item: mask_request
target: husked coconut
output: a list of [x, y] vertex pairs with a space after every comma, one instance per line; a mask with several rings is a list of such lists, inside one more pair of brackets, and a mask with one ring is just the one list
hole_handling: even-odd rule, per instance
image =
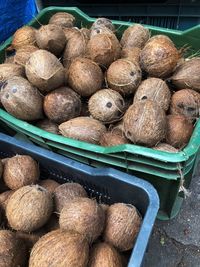
[[27, 45], [35, 45], [36, 43], [35, 35], [37, 30], [29, 26], [25, 26], [23, 27], [18, 29], [14, 34], [11, 46], [16, 50], [18, 50], [18, 49], [26, 46]]
[[163, 151], [177, 153], [178, 151], [179, 150], [170, 145], [166, 143], [160, 143], [154, 147], [153, 148], [153, 149]]
[[123, 122], [123, 118], [122, 120], [115, 124], [111, 125], [110, 126], [110, 131], [115, 134], [122, 136], [124, 136], [124, 131]]
[[39, 48], [35, 46], [31, 45], [27, 45], [27, 46], [19, 48], [16, 52], [16, 53], [14, 57], [14, 63], [18, 64], [24, 67], [25, 67], [26, 63], [29, 59], [32, 53], [38, 50], [39, 50]]
[[50, 17], [49, 24], [59, 25], [58, 26], [69, 28], [73, 27], [75, 23], [75, 17], [69, 13], [65, 12], [59, 12], [55, 13], [51, 18]]
[[14, 76], [19, 76], [24, 77], [25, 73], [24, 72], [24, 68], [22, 66], [11, 63], [3, 63], [5, 64], [0, 64], [0, 82], [3, 82], [10, 78], [12, 78]]
[[11, 197], [14, 192], [14, 190], [8, 190], [0, 194], [0, 206], [1, 210], [5, 211], [6, 207], [10, 197]]
[[54, 193], [56, 189], [56, 188], [60, 186], [60, 184], [54, 180], [50, 179], [46, 179], [44, 180], [40, 180], [38, 184], [42, 187], [49, 191], [50, 193]]
[[159, 34], [161, 35], [155, 35], [151, 37], [148, 41], [149, 44], [151, 42], [154, 41], [166, 43], [167, 42], [171, 44], [172, 45], [174, 45], [173, 41], [166, 35], [165, 35]]
[[139, 64], [140, 58], [141, 49], [137, 47], [132, 47], [134, 48], [123, 48], [121, 52], [121, 58], [126, 58], [131, 61], [136, 62]]
[[106, 27], [106, 26], [100, 25], [102, 26], [96, 26], [91, 28], [90, 37], [91, 38], [98, 34], [113, 34], [113, 31]]
[[89, 40], [90, 38], [91, 30], [87, 28], [84, 28], [84, 27], [80, 29], [80, 31], [85, 37], [85, 38]]
[[101, 17], [97, 19], [96, 19], [94, 23], [92, 25], [91, 29], [99, 27], [103, 27], [102, 26], [107, 28], [113, 32], [115, 31], [115, 27], [111, 20], [107, 18]]
[[112, 132], [109, 132], [105, 133], [101, 136], [100, 141], [100, 145], [105, 146], [115, 146], [124, 144], [128, 144], [129, 142], [129, 140], [122, 135], [117, 134]]
[[48, 119], [45, 119], [38, 121], [36, 124], [37, 127], [42, 129], [48, 132], [50, 132], [55, 134], [59, 134], [58, 124], [57, 126], [57, 124], [53, 122]]

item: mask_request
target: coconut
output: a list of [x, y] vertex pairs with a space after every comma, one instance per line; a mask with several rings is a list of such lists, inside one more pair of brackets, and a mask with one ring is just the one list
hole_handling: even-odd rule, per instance
[[50, 179], [46, 179], [44, 180], [40, 180], [38, 184], [47, 190], [51, 193], [55, 193], [53, 192], [57, 189], [56, 188], [60, 186], [60, 184], [54, 180]]
[[125, 114], [123, 119], [124, 125], [124, 132], [126, 137], [134, 143], [138, 144], [142, 144], [148, 146], [154, 146], [165, 138], [166, 132], [166, 116], [164, 110], [156, 103], [150, 100], [146, 100], [135, 103], [131, 106], [129, 108]]
[[31, 121], [39, 119], [43, 117], [43, 98], [39, 91], [34, 87], [25, 79], [24, 78], [15, 76], [16, 77], [10, 78], [5, 82], [4, 83], [1, 88], [1, 102], [7, 112], [19, 119], [29, 121]]
[[57, 25], [63, 27], [69, 28], [74, 26], [75, 22], [75, 17], [72, 15], [68, 13], [64, 12], [58, 12], [52, 16], [49, 21], [49, 24], [52, 24]]
[[97, 63], [104, 67], [108, 67], [111, 63], [119, 58], [121, 53], [121, 48], [119, 42], [117, 38], [114, 34], [97, 34], [90, 39], [87, 46], [87, 53], [88, 57]]
[[151, 100], [155, 102], [166, 111], [168, 110], [170, 102], [171, 94], [170, 90], [167, 85], [162, 79], [156, 78], [148, 78], [141, 83], [136, 92], [134, 98], [134, 103], [135, 103], [142, 100], [147, 100], [145, 99]]
[[47, 51], [43, 50], [39, 50], [37, 51], [32, 53], [25, 67], [26, 73], [28, 80], [42, 92], [48, 92], [63, 85], [65, 76], [64, 69], [62, 65], [58, 59], [54, 55]]
[[40, 28], [36, 33], [36, 41], [39, 48], [47, 50], [57, 56], [59, 56], [64, 49], [66, 42], [65, 35], [60, 26], [53, 24], [49, 24], [41, 27]]
[[10, 231], [6, 230], [0, 230], [0, 266], [3, 267], [18, 267], [16, 266], [25, 267], [28, 259], [27, 254], [27, 249], [24, 242], [19, 238], [16, 235], [16, 234]]
[[99, 66], [96, 63], [89, 59], [83, 58], [76, 58], [71, 64], [68, 73], [68, 83], [71, 88], [82, 96], [86, 97], [91, 95], [101, 88], [103, 81], [104, 78], [103, 73]]
[[176, 148], [178, 148], [182, 149], [188, 143], [193, 132], [193, 125], [185, 116], [181, 115], [168, 115], [167, 118], [167, 127], [166, 142], [172, 146]]
[[58, 217], [57, 215], [53, 213], [45, 226], [44, 226], [47, 231], [48, 232], [59, 229], [59, 222]]
[[40, 186], [36, 185], [30, 186], [25, 186], [15, 191], [8, 201], [6, 209], [6, 215], [10, 226], [14, 229], [20, 231], [27, 232], [31, 232], [36, 230], [42, 227], [47, 222], [51, 215], [53, 208], [53, 201], [51, 195], [47, 190]]
[[123, 267], [121, 256], [114, 247], [104, 242], [102, 242], [95, 244], [91, 249], [90, 257], [89, 260], [88, 267], [100, 267], [104, 266], [105, 267], [107, 266], [112, 267]]
[[171, 44], [172, 45], [174, 45], [173, 41], [172, 41], [168, 36], [164, 35], [159, 34], [161, 35], [156, 35], [151, 37], [148, 41], [148, 43], [153, 42], [151, 41], [163, 42], [163, 43], [167, 42]]
[[55, 230], [45, 235], [41, 238], [39, 240], [34, 246], [31, 252], [29, 263], [29, 267], [47, 267], [51, 266], [58, 267], [64, 266], [71, 267], [86, 267], [88, 260], [89, 248], [88, 244], [83, 235], [81, 235], [75, 232], [68, 232], [61, 230]]
[[90, 38], [91, 30], [83, 27], [83, 28], [80, 29], [80, 31], [85, 37], [85, 38], [89, 40]]
[[111, 132], [106, 132], [108, 133], [105, 133], [101, 136], [100, 141], [100, 145], [105, 146], [115, 146], [124, 144], [128, 144], [129, 142], [130, 141], [121, 135]]
[[15, 190], [26, 185], [36, 184], [38, 179], [39, 179], [40, 173], [38, 164], [32, 157], [25, 155], [17, 155], [7, 160], [5, 164], [4, 169], [3, 178], [5, 183], [10, 189]]
[[63, 28], [63, 33], [64, 31], [65, 37], [67, 42], [72, 38], [82, 35], [80, 32], [81, 30], [76, 27], [72, 27], [74, 28]]
[[76, 183], [64, 183], [55, 189], [54, 194], [54, 196], [55, 208], [57, 212], [61, 212], [62, 209], [65, 205], [67, 203], [75, 198], [80, 197], [87, 197], [87, 193], [83, 187], [80, 184]]
[[8, 190], [0, 194], [0, 206], [1, 210], [5, 211], [7, 204], [10, 198], [14, 192], [13, 190]]
[[88, 103], [89, 111], [93, 118], [101, 121], [105, 123], [109, 123], [120, 120], [120, 119], [123, 115], [125, 109], [125, 105], [123, 97], [117, 92], [113, 90], [109, 89], [103, 89], [98, 91], [93, 95], [91, 96]]
[[101, 17], [97, 19], [96, 19], [94, 23], [92, 25], [91, 29], [92, 29], [99, 27], [103, 27], [101, 26], [105, 27], [113, 32], [115, 31], [115, 27], [112, 22], [112, 21], [107, 18]]
[[119, 92], [123, 94], [124, 95], [128, 95], [134, 93], [136, 89], [139, 85], [141, 81], [142, 75], [141, 69], [140, 68], [137, 62], [133, 62], [128, 59], [118, 59], [118, 60], [112, 63], [108, 69], [106, 77], [108, 84], [110, 88]]
[[78, 94], [68, 87], [62, 87], [52, 91], [45, 96], [43, 105], [44, 111], [47, 117], [52, 121], [59, 124], [75, 117], [79, 116], [81, 111], [81, 102], [80, 98]]
[[101, 136], [105, 131], [106, 133], [106, 127], [100, 122], [99, 121], [89, 117], [77, 117], [61, 124], [59, 127], [60, 133], [64, 136], [82, 141], [84, 141], [90, 143], [98, 144]]
[[171, 81], [176, 87], [180, 89], [187, 88], [193, 89], [197, 91], [198, 92], [200, 92], [200, 57], [196, 58], [193, 58], [189, 60], [184, 62], [184, 63], [179, 65], [173, 74], [172, 78], [171, 76]]
[[170, 107], [170, 113], [172, 114], [179, 115], [183, 115], [185, 116], [192, 121], [200, 116], [200, 93], [190, 89], [184, 89], [174, 93], [172, 96]]
[[164, 78], [170, 75], [173, 71], [177, 64], [180, 57], [180, 55], [178, 51], [175, 46], [168, 41], [159, 41], [155, 39], [152, 41], [147, 43], [141, 52], [140, 56], [140, 60], [141, 68], [151, 76]]
[[99, 26], [96, 26], [91, 28], [90, 37], [91, 38], [98, 34], [110, 34], [112, 35], [113, 33], [110, 29], [105, 26], [101, 26], [103, 25]]
[[0, 64], [0, 82], [6, 81], [8, 79], [13, 77], [14, 76], [20, 76], [24, 77], [24, 68], [21, 66], [15, 64], [9, 63], [3, 63], [5, 64]]
[[167, 152], [171, 152], [175, 153], [178, 152], [178, 149], [177, 149], [170, 145], [166, 143], [160, 143], [154, 147], [153, 148], [153, 149]]
[[127, 58], [129, 60], [133, 62], [137, 62], [139, 65], [140, 55], [141, 49], [137, 47], [132, 47], [134, 48], [123, 48], [121, 52], [121, 58]]
[[91, 243], [97, 239], [101, 234], [104, 228], [105, 214], [101, 207], [98, 205], [96, 201], [88, 198], [83, 198], [79, 197], [81, 198], [76, 198], [66, 203], [61, 211], [59, 222], [60, 228], [67, 231], [75, 231], [86, 236], [87, 240]]
[[26, 46], [27, 45], [34, 45], [36, 44], [35, 33], [36, 35], [36, 30], [33, 28], [29, 26], [25, 26], [23, 27], [18, 29], [15, 33], [13, 37], [12, 44], [11, 46], [16, 50], [18, 50], [18, 49]]
[[141, 223], [141, 218], [138, 213], [136, 209], [133, 205], [121, 203], [115, 203], [108, 208], [106, 220], [106, 226], [104, 232], [104, 240], [120, 250], [121, 251], [126, 251], [132, 248], [134, 244], [135, 239], [139, 231]]
[[124, 136], [124, 131], [123, 122], [123, 118], [121, 121], [115, 124], [111, 125], [110, 126], [110, 131], [114, 134], [121, 135], [119, 136]]
[[54, 133], [55, 134], [59, 134], [58, 124], [57, 126], [57, 124], [53, 122], [48, 119], [43, 119], [45, 120], [41, 120], [36, 123], [36, 125], [37, 127], [42, 129], [48, 132]]
[[21, 65], [21, 66], [25, 67], [26, 63], [29, 59], [32, 53], [38, 50], [39, 50], [39, 48], [35, 46], [31, 45], [26, 45], [28, 46], [22, 47], [16, 51], [16, 53], [14, 57], [14, 63]]

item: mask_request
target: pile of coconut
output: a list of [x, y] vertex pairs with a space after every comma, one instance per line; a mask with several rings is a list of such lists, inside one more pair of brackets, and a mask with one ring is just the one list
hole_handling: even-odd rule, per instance
[[17, 155], [12, 157], [0, 160], [0, 266], [5, 267], [47, 267], [51, 266], [58, 267], [64, 266], [69, 267], [125, 267], [128, 263], [128, 253], [133, 247], [142, 222], [142, 217], [134, 205], [122, 203], [116, 203], [109, 205], [103, 203], [94, 198], [90, 198], [88, 193], [83, 186], [75, 182], [60, 184], [49, 177], [46, 179], [41, 179], [40, 171], [38, 163], [31, 157], [27, 155]]
[[38, 29], [26, 26], [17, 30], [13, 37], [12, 43], [8, 50], [13, 52], [12, 56], [6, 58], [4, 63], [0, 65], [1, 87], [0, 101], [4, 109], [15, 117], [32, 123], [43, 130], [70, 138], [104, 146], [113, 146], [132, 143], [167, 151], [176, 152], [182, 149], [189, 141], [200, 112], [200, 57], [184, 58], [183, 48], [178, 49], [170, 38], [165, 35], [156, 35], [151, 37], [150, 31], [145, 27], [139, 24], [134, 24], [126, 29], [120, 37], [118, 28], [107, 18], [99, 18], [88, 28], [78, 28], [75, 19], [71, 14], [60, 12], [52, 16], [47, 25], [43, 25]]

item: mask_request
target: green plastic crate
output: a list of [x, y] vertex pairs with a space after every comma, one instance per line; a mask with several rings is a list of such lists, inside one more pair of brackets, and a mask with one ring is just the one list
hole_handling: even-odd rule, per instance
[[[200, 155], [200, 119], [196, 125], [193, 134], [189, 143], [181, 152], [173, 153], [158, 151], [148, 148], [136, 145], [129, 144], [112, 147], [103, 147], [79, 141], [49, 133], [34, 126], [28, 123], [15, 118], [0, 108], [0, 120], [18, 133], [23, 133], [36, 143], [71, 158], [95, 167], [110, 166], [117, 168], [147, 180], [153, 184], [159, 193], [160, 201], [160, 209], [158, 217], [163, 220], [172, 218], [179, 212], [184, 195], [181, 191], [181, 183], [188, 189], [194, 170], [195, 172]], [[146, 26], [151, 30], [152, 35], [159, 34], [166, 34], [172, 39], [179, 48], [185, 45], [190, 46], [190, 54], [196, 53], [200, 48], [200, 25], [183, 32], [150, 26]], [[40, 12], [36, 19], [28, 24], [37, 28], [42, 24], [47, 24], [50, 17], [55, 13], [61, 11], [69, 12], [75, 16], [77, 21], [77, 26], [89, 27], [93, 23], [94, 19], [89, 17], [77, 8], [48, 7]], [[117, 34], [120, 36], [125, 29], [132, 24], [127, 22], [117, 21], [112, 21], [118, 29]], [[5, 50], [11, 42], [11, 37], [0, 48], [0, 62], [3, 62], [5, 55]]]

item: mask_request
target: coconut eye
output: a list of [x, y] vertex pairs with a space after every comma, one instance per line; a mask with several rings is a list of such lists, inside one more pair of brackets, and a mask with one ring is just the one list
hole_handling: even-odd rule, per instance
[[109, 101], [106, 105], [106, 107], [111, 108], [112, 107], [112, 103], [110, 102]]
[[186, 109], [190, 112], [192, 112], [196, 110], [194, 107], [189, 107]]
[[13, 93], [16, 93], [17, 91], [16, 87], [15, 89], [14, 87], [12, 90]]
[[177, 105], [179, 108], [184, 109], [184, 107], [183, 103], [181, 103]]
[[146, 100], [147, 98], [147, 96], [144, 96], [140, 99], [142, 100]]
[[130, 74], [130, 76], [134, 76], [135, 74], [135, 72], [131, 71]]
[[98, 33], [100, 33], [100, 30], [98, 29], [95, 31]]

